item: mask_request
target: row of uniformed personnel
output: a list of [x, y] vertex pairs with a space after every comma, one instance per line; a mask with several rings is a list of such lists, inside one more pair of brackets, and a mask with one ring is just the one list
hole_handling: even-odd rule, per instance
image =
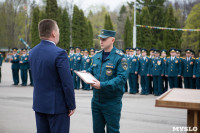
[[[190, 49], [185, 49], [186, 57], [180, 57], [181, 51], [176, 49], [172, 48], [169, 50], [170, 54], [170, 57], [167, 57], [167, 51], [165, 50], [160, 51], [155, 49], [150, 49], [150, 56], [147, 56], [147, 50], [145, 49], [135, 48], [137, 49], [131, 48], [127, 48], [126, 51], [126, 57], [128, 61], [129, 69], [129, 75], [128, 79], [129, 83], [130, 93], [135, 94], [139, 92], [138, 89], [139, 88], [138, 81], [138, 74], [140, 75], [141, 87], [142, 89], [141, 94], [144, 95], [152, 94], [152, 93], [157, 96], [162, 94], [163, 93], [168, 90], [168, 82], [171, 89], [174, 88], [182, 88], [182, 80], [184, 80], [184, 88], [196, 88], [200, 89], [200, 83], [199, 85], [200, 77], [200, 68], [199, 64], [200, 62], [200, 58], [196, 58], [196, 60], [193, 56], [195, 52]], [[134, 55], [135, 50], [136, 51], [136, 55]]]

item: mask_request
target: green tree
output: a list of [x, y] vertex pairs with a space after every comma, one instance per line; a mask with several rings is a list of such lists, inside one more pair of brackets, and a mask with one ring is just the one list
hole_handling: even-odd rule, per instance
[[52, 19], [56, 21], [58, 21], [58, 9], [57, 0], [47, 0], [46, 3], [46, 18], [48, 19]]
[[40, 13], [39, 7], [36, 7], [33, 9], [32, 18], [31, 33], [31, 38], [32, 42], [31, 47], [33, 47], [37, 45], [40, 41], [40, 40], [38, 32], [38, 25], [40, 17], [39, 15]]
[[[184, 32], [182, 35], [182, 41], [183, 41], [181, 46], [182, 46], [183, 49], [190, 48], [192, 48], [196, 52], [198, 52], [196, 51], [200, 49], [200, 32]], [[200, 7], [200, 4], [198, 4], [194, 5], [194, 6], [189, 14], [185, 23], [185, 27], [183, 28], [188, 29], [200, 29], [200, 9], [199, 11]]]
[[104, 29], [109, 30], [114, 30], [113, 27], [113, 25], [109, 14], [108, 14], [106, 15], [105, 16], [104, 25]]
[[132, 47], [132, 44], [131, 46], [132, 42], [132, 38], [133, 36], [131, 23], [128, 16], [127, 17], [124, 29], [124, 44], [125, 48], [130, 47]]
[[92, 47], [93, 47], [93, 30], [92, 25], [90, 21], [88, 21], [88, 25], [89, 35], [89, 46]]

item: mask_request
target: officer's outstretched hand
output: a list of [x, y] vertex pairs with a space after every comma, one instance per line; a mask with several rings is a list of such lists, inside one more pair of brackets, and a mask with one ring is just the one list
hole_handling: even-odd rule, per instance
[[195, 74], [194, 76], [193, 74], [193, 78], [196, 78]]
[[94, 83], [90, 85], [96, 89], [100, 89], [100, 82], [97, 80], [92, 80], [96, 83]]
[[86, 70], [82, 70], [81, 72], [85, 72], [86, 74]]

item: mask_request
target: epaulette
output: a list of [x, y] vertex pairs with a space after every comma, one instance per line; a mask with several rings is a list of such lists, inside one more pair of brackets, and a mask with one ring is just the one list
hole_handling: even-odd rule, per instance
[[70, 57], [69, 54], [68, 57]]
[[195, 58], [198, 59], [200, 58]]
[[183, 57], [179, 57], [182, 59], [183, 59]]
[[96, 52], [96, 54], [102, 52], [104, 50], [100, 50]]
[[195, 59], [193, 56], [192, 59]]
[[92, 57], [90, 54], [89, 57]]
[[186, 59], [184, 56], [182, 59]]
[[171, 57], [166, 57], [169, 59]]
[[29, 56], [28, 52], [26, 55]]
[[121, 56], [125, 54], [120, 50], [116, 50], [116, 52], [115, 53]]

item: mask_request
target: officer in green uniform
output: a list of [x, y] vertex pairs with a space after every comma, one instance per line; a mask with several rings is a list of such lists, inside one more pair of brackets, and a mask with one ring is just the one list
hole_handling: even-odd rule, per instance
[[1, 82], [1, 78], [2, 74], [1, 76], [1, 70], [3, 59], [3, 57], [1, 53], [0, 54], [0, 84]]
[[200, 89], [200, 50], [198, 51], [199, 57], [197, 58], [196, 58], [193, 70], [193, 77], [195, 81], [196, 79], [196, 87], [194, 88]]
[[134, 48], [130, 48], [129, 51], [130, 54], [129, 55], [128, 61], [129, 75], [128, 80], [129, 82], [130, 94], [134, 94], [138, 93], [137, 86], [138, 80], [137, 75], [138, 77], [138, 68], [139, 64], [138, 57], [134, 55], [134, 50], [135, 50]]
[[162, 85], [163, 81], [163, 78], [162, 78], [164, 75], [164, 69], [165, 65], [163, 59], [164, 58], [160, 58], [160, 51], [155, 49], [154, 52], [155, 57], [152, 59], [150, 67], [150, 73], [152, 78], [153, 76], [153, 87], [154, 91], [153, 91], [155, 96], [160, 96], [163, 92], [163, 85], [162, 87], [163, 83]]
[[163, 49], [162, 51], [161, 49], [161, 58], [163, 58], [163, 60], [164, 64], [165, 64], [163, 69], [164, 69], [163, 83], [163, 92], [166, 92], [168, 89], [168, 77], [164, 76], [166, 75], [165, 71], [166, 73], [166, 68], [167, 54], [167, 50]]
[[[181, 56], [181, 52], [183, 52], [179, 49], [176, 49], [176, 56], [179, 60], [180, 59], [181, 64], [182, 68], [181, 68], [183, 71], [183, 66], [182, 61], [183, 63], [182, 59], [183, 58], [179, 56]], [[183, 77], [178, 77], [178, 88], [183, 88], [182, 82], [182, 78]], [[182, 76], [182, 72], [181, 71], [181, 76]]]
[[[82, 54], [81, 56], [80, 52], [81, 48], [80, 47], [76, 47], [76, 54], [74, 56], [73, 66], [73, 71], [75, 70], [78, 71], [80, 71], [81, 67]], [[80, 89], [80, 78], [73, 72], [73, 76], [74, 85], [75, 89]]]
[[12, 85], [18, 85], [19, 81], [19, 75], [20, 63], [19, 65], [20, 58], [19, 54], [17, 52], [18, 49], [16, 48], [12, 48], [12, 50], [13, 54], [11, 59], [12, 67], [11, 65], [13, 80], [14, 84]]
[[[86, 70], [90, 67], [91, 63], [91, 59], [88, 55], [89, 52], [88, 49], [85, 49], [84, 54], [83, 58], [82, 56], [81, 66], [81, 70]], [[82, 84], [82, 88], [85, 90], [90, 90], [90, 85], [85, 83], [83, 80]]]
[[168, 77], [169, 83], [169, 85], [171, 89], [174, 88], [178, 88], [178, 77], [182, 76], [181, 75], [181, 69], [182, 71], [181, 66], [182, 68], [181, 63], [181, 62], [179, 58], [176, 58], [176, 49], [174, 48], [172, 48], [169, 50], [171, 57], [168, 57], [166, 63], [165, 76]]
[[190, 89], [194, 88], [193, 83], [193, 69], [195, 61], [195, 59], [191, 57], [192, 51], [191, 49], [187, 49], [185, 50], [186, 56], [187, 57], [183, 58], [183, 64], [182, 62], [183, 66], [182, 72], [184, 79], [184, 88], [190, 88]]
[[149, 89], [150, 85], [149, 86], [150, 81], [149, 83], [150, 69], [150, 58], [149, 58], [145, 55], [147, 55], [147, 50], [143, 48], [140, 50], [142, 51], [142, 55], [139, 59], [139, 74], [141, 77], [141, 86], [142, 88], [141, 95], [148, 95], [150, 91]]
[[127, 79], [128, 74], [127, 71], [128, 67], [127, 60], [122, 52], [116, 48], [113, 44], [115, 40], [115, 36], [116, 32], [114, 31], [106, 30], [102, 30], [100, 36], [99, 34], [100, 40], [100, 45], [103, 50], [96, 53], [95, 57], [94, 55], [94, 60], [92, 66], [86, 71], [92, 73], [97, 80], [93, 81], [96, 83], [92, 84], [91, 84], [94, 89], [93, 90], [92, 107], [93, 127], [93, 132], [96, 133], [105, 133], [105, 126], [107, 126], [107, 129], [106, 129], [108, 133], [119, 133], [119, 131], [120, 125], [119, 125], [121, 113], [122, 105], [123, 88]]
[[75, 57], [74, 51], [74, 47], [70, 47], [69, 50], [70, 52], [68, 56], [70, 65], [71, 74], [73, 75], [73, 65], [74, 61], [73, 63], [74, 59], [74, 55]]
[[20, 85], [25, 86], [27, 86], [27, 77], [28, 63], [28, 58], [25, 47], [24, 49], [21, 49], [22, 53], [22, 55], [19, 62], [20, 64], [21, 76], [22, 84]]

